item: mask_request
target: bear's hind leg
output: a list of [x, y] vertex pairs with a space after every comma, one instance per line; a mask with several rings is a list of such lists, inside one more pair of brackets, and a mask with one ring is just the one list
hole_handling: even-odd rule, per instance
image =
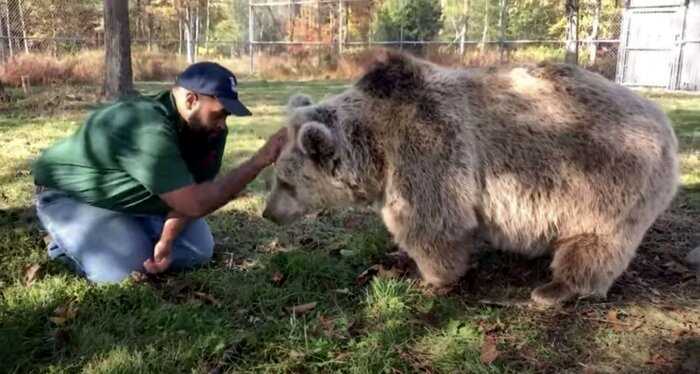
[[584, 234], [557, 241], [553, 244], [554, 257], [550, 266], [553, 272], [553, 280], [549, 283], [535, 289], [531, 296], [536, 303], [544, 305], [552, 305], [562, 303], [576, 296], [588, 296], [605, 297], [608, 290], [615, 280], [627, 267], [634, 254], [635, 247], [631, 243], [617, 240], [613, 237], [590, 234]]

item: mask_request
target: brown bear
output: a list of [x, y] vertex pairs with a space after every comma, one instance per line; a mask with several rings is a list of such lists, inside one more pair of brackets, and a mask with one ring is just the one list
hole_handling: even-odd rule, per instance
[[577, 296], [605, 296], [613, 281], [626, 269], [646, 231], [672, 200], [678, 185], [677, 140], [665, 114], [653, 103], [595, 73], [569, 65], [549, 63], [515, 68], [453, 69], [397, 53], [384, 52], [350, 89], [313, 105], [306, 96], [291, 98], [288, 125], [290, 140], [275, 165], [276, 179], [263, 216], [279, 223], [287, 223], [315, 209], [355, 205], [376, 206], [395, 241], [414, 260], [423, 280], [439, 288], [454, 283], [465, 273], [476, 236], [481, 235], [496, 248], [532, 256], [552, 254], [552, 281], [532, 291], [532, 300], [542, 304], [556, 304]]

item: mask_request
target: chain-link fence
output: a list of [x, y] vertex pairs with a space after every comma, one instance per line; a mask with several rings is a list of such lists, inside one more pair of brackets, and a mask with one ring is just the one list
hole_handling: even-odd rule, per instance
[[[567, 16], [563, 1], [497, 0], [159, 0], [129, 0], [129, 18], [136, 79], [156, 79], [169, 76], [189, 62], [203, 59], [225, 61], [240, 72], [253, 72], [262, 76], [268, 73], [289, 77], [336, 75], [346, 77], [355, 73], [372, 48], [385, 47], [406, 51], [444, 63], [469, 66], [565, 59], [567, 41], [578, 45], [578, 63], [612, 79], [615, 75], [622, 9], [616, 0], [578, 0], [578, 35], [567, 33]], [[4, 62], [5, 80], [9, 69], [22, 69], [8, 66], [10, 60], [14, 66], [28, 55], [70, 61], [71, 68], [92, 77], [100, 67], [104, 40], [103, 4], [101, 0], [0, 0], [0, 62]]]

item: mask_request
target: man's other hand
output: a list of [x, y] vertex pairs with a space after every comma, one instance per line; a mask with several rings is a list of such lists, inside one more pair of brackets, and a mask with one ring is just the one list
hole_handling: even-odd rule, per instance
[[172, 243], [160, 241], [154, 246], [154, 253], [153, 257], [146, 260], [143, 264], [144, 268], [146, 272], [154, 274], [163, 272], [170, 266], [172, 259], [171, 260]]

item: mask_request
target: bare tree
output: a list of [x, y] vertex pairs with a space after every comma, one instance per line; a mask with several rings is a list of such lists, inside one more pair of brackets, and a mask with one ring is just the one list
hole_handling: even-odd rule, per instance
[[6, 19], [5, 21], [7, 40], [7, 44], [9, 48], [9, 54], [11, 58], [14, 54], [13, 43], [13, 32], [11, 26], [10, 14], [9, 5], [9, 1], [5, 3], [5, 15]]
[[465, 44], [469, 23], [469, 0], [463, 0], [462, 15], [462, 25], [459, 37], [460, 39], [460, 55], [463, 56], [465, 51]]
[[104, 0], [104, 7], [105, 31], [105, 76], [103, 90], [103, 95], [110, 100], [122, 96], [134, 94], [131, 60], [130, 37], [128, 14], [128, 2], [123, 0]]
[[484, 20], [482, 36], [481, 45], [481, 51], [482, 55], [485, 52], [488, 39], [489, 13], [489, 1], [485, 1], [484, 4]]
[[6, 34], [5, 20], [4, 15], [2, 11], [2, 7], [0, 5], [0, 62], [4, 62], [9, 56], [7, 48], [8, 48], [7, 41], [10, 40], [6, 38]]
[[28, 44], [27, 40], [26, 27], [23, 10], [23, 5], [21, 0], [17, 0], [17, 4], [19, 14], [21, 29], [25, 53], [29, 54]]
[[177, 13], [180, 20], [182, 35], [184, 39], [185, 47], [187, 58], [187, 62], [191, 64], [196, 62], [199, 36], [199, 8], [198, 3], [196, 6], [188, 2], [183, 1], [177, 9]]
[[567, 36], [566, 49], [565, 62], [571, 64], [578, 64], [578, 30], [579, 4], [578, 0], [566, 0], [565, 6], [567, 22]]
[[7, 94], [5, 93], [4, 86], [1, 80], [0, 81], [0, 102], [8, 100], [7, 99]]
[[210, 0], [206, 0], [206, 14], [205, 39], [205, 52], [208, 56], [209, 52], [209, 42], [210, 22]]
[[186, 47], [187, 63], [191, 64], [195, 62], [194, 49], [196, 48], [195, 43], [195, 37], [194, 33], [195, 31], [193, 26], [194, 16], [192, 9], [189, 6], [185, 8], [184, 16], [183, 25], [184, 38]]
[[596, 61], [598, 47], [598, 43], [595, 41], [598, 39], [599, 33], [600, 18], [602, 5], [602, 0], [595, 0], [594, 11], [591, 28], [590, 40], [589, 45], [589, 64], [594, 65]]
[[507, 0], [499, 0], [499, 42], [500, 62], [503, 63], [505, 62], [505, 42], [504, 44], [505, 36], [505, 31], [507, 23], [506, 17], [507, 17], [506, 11], [508, 4]]

